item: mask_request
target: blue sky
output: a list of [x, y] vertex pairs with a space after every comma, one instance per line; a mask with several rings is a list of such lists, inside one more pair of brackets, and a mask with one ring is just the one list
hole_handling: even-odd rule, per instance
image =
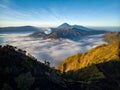
[[20, 26], [24, 25], [43, 26], [56, 26], [61, 24], [62, 23], [66, 22], [72, 24], [76, 24], [86, 26], [120, 26], [120, 0], [0, 0], [0, 27], [9, 26]]

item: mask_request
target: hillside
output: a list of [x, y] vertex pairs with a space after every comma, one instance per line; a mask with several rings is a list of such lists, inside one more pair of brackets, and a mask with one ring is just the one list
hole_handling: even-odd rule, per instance
[[120, 84], [119, 80], [120, 78], [120, 69], [119, 71], [120, 67], [120, 42], [118, 42], [120, 41], [116, 42], [106, 45], [105, 44], [92, 49], [89, 51], [85, 53], [79, 53], [75, 55], [69, 57], [64, 60], [57, 68], [62, 74], [63, 72], [63, 78], [64, 76], [67, 80], [78, 81], [85, 81], [87, 82], [96, 81], [100, 79], [107, 79], [111, 80], [112, 79], [118, 83]]
[[50, 68], [49, 66], [37, 61], [34, 57], [29, 54], [25, 53], [27, 52], [20, 49], [16, 49], [18, 48], [11, 46], [7, 45], [5, 46], [0, 46], [0, 90], [38, 90], [42, 89], [47, 90], [49, 87], [49, 90], [55, 90], [57, 87], [57, 90], [67, 89], [66, 88], [64, 84], [64, 83], [61, 78], [54, 69]]
[[108, 32], [110, 33], [106, 33], [104, 36], [104, 40], [109, 43], [117, 41], [120, 41], [120, 32]]

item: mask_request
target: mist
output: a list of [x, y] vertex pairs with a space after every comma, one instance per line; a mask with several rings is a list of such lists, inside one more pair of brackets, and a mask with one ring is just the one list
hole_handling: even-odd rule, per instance
[[4, 45], [7, 44], [15, 46], [17, 46], [17, 47], [22, 49], [25, 50], [36, 58], [37, 58], [38, 61], [44, 62], [45, 60], [50, 62], [51, 64], [51, 66], [56, 66], [60, 64], [63, 60], [69, 56], [73, 55], [80, 52], [85, 52], [89, 50], [90, 50], [90, 49], [102, 44], [103, 44], [107, 43], [103, 41], [103, 37], [101, 36], [104, 34], [95, 35], [91, 35], [82, 37], [79, 41], [74, 41], [67, 39], [55, 40], [51, 40], [49, 39], [45, 40], [38, 38], [36, 38], [28, 37], [29, 34], [0, 34], [0, 44]]

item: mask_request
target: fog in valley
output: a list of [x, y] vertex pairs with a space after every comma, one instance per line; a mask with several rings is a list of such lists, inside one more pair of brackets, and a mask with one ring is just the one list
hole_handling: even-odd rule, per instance
[[92, 48], [102, 44], [107, 43], [103, 41], [103, 37], [101, 36], [104, 34], [95, 35], [91, 35], [82, 37], [79, 41], [73, 41], [68, 39], [52, 40], [49, 39], [45, 40], [38, 38], [29, 37], [29, 34], [31, 33], [27, 33], [23, 34], [23, 33], [21, 34], [0, 34], [0, 44], [4, 45], [7, 44], [15, 46], [17, 46], [17, 47], [22, 49], [25, 50], [36, 58], [37, 58], [37, 60], [44, 62], [45, 60], [50, 62], [51, 66], [56, 66], [66, 58], [69, 56], [73, 55], [80, 52], [85, 52]]

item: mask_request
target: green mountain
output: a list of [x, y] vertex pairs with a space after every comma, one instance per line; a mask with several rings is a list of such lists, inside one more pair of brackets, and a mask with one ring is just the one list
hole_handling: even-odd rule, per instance
[[62, 74], [63, 77], [70, 81], [80, 81], [91, 82], [95, 81], [99, 82], [99, 81], [104, 79], [106, 81], [111, 80], [109, 81], [113, 82], [115, 81], [119, 86], [120, 84], [120, 41], [118, 41], [107, 45], [105, 44], [92, 49], [89, 51], [85, 53], [79, 53], [75, 55], [69, 57], [64, 60], [57, 68]]

